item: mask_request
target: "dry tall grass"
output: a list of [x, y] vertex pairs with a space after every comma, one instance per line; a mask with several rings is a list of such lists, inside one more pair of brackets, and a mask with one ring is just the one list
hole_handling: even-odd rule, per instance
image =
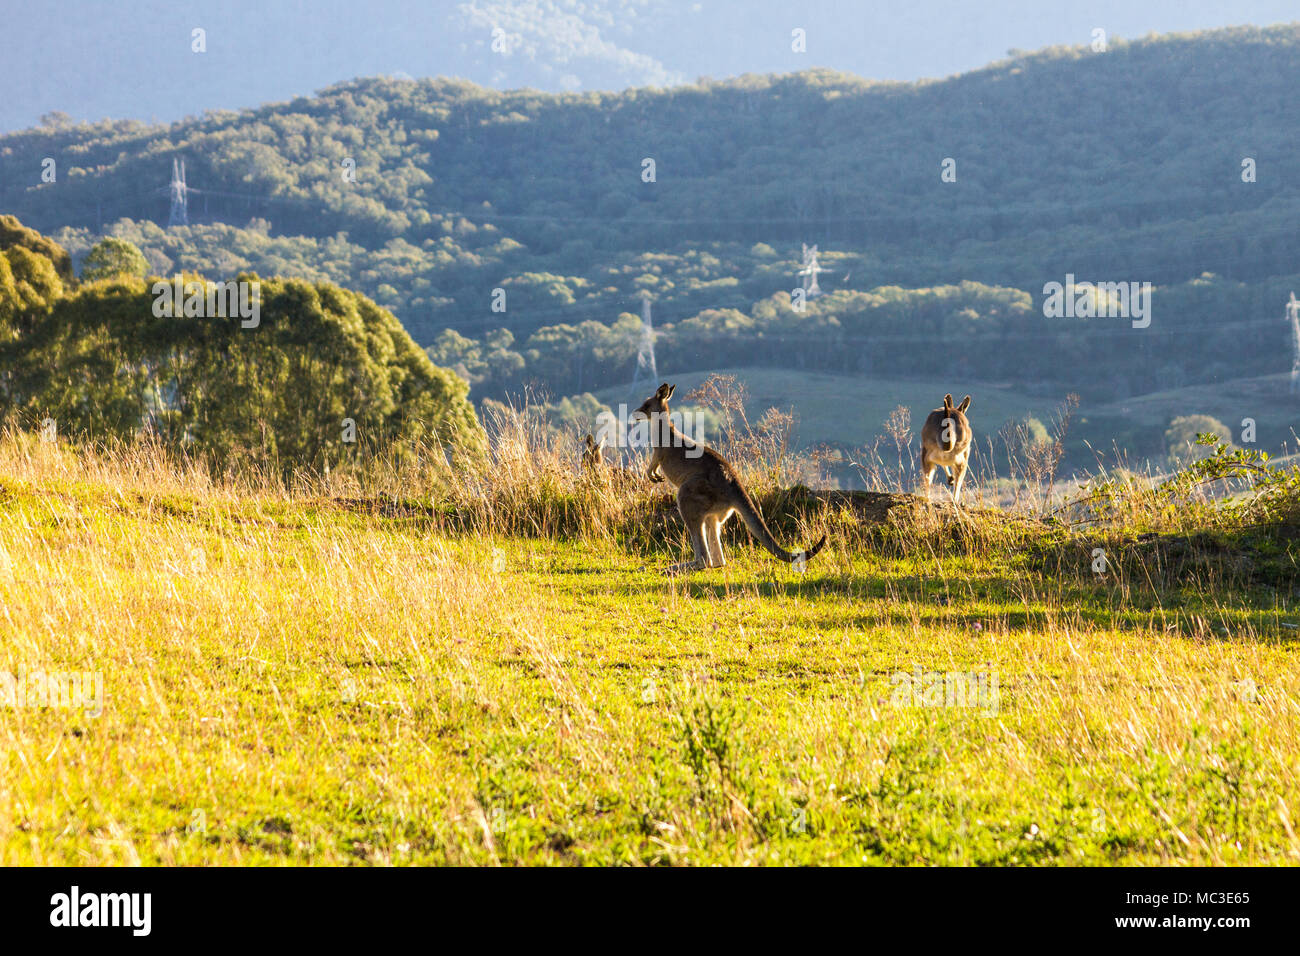
[[[51, 707], [0, 708], [0, 863], [505, 862], [1282, 862], [1300, 859], [1294, 828], [1300, 732], [1290, 590], [1255, 583], [1244, 537], [1153, 551], [1122, 525], [1170, 506], [1154, 498], [1084, 533], [987, 508], [956, 513], [937, 491], [933, 507], [882, 487], [874, 497], [820, 496], [774, 483], [764, 461], [743, 463], [770, 519], [788, 539], [829, 527], [833, 542], [805, 576], [742, 552], [730, 568], [679, 581], [639, 570], [638, 550], [684, 548], [670, 502], [612, 474], [583, 475], [577, 446], [511, 412], [494, 423], [486, 460], [451, 463], [439, 448], [394, 454], [325, 475], [212, 474], [149, 443], [81, 450], [13, 432], [0, 439], [0, 671], [70, 670], [102, 672], [107, 705], [99, 718]], [[998, 713], [895, 704], [896, 677], [914, 671], [999, 676]], [[1114, 558], [1106, 576], [1090, 571], [1092, 534]]]

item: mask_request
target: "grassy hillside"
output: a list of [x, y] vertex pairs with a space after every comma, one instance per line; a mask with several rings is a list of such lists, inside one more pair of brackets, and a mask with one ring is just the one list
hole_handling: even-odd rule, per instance
[[[222, 278], [240, 270], [323, 279], [360, 290], [394, 312], [423, 346], [448, 326], [478, 338], [503, 325], [521, 341], [537, 329], [588, 321], [610, 324], [648, 291], [670, 322], [713, 309], [745, 309], [791, 287], [802, 242], [820, 244], [826, 290], [864, 292], [890, 285], [925, 288], [968, 280], [1032, 293], [1070, 273], [1091, 281], [1149, 281], [1164, 289], [1208, 277], [1196, 294], [1163, 301], [1140, 364], [1167, 378], [1166, 363], [1191, 381], [1219, 361], [1239, 375], [1278, 371], [1284, 335], [1267, 327], [1295, 279], [1300, 167], [1289, 133], [1300, 72], [1300, 25], [1117, 40], [1102, 54], [1082, 46], [1023, 53], [960, 76], [914, 84], [880, 83], [821, 70], [612, 94], [550, 95], [530, 90], [499, 92], [452, 80], [360, 79], [254, 110], [215, 112], [164, 127], [129, 121], [75, 126], [60, 121], [0, 138], [0, 207], [84, 254], [99, 233], [111, 231], [138, 243], [161, 274], [179, 267]], [[1133, 348], [1105, 332], [1103, 356], [1052, 365], [1057, 375], [1108, 384]], [[192, 225], [165, 229], [172, 160], [186, 160]], [[1024, 362], [1057, 351], [1053, 336], [1013, 334], [998, 342]], [[901, 335], [924, 347], [932, 331], [903, 320], [870, 331], [872, 341]], [[512, 293], [507, 313], [489, 311], [496, 287]], [[1070, 352], [1099, 341], [1071, 330]], [[55, 182], [39, 178], [46, 157], [57, 162]], [[956, 181], [940, 180], [941, 163], [956, 161]], [[1241, 178], [1247, 158], [1257, 164], [1254, 182]], [[656, 162], [653, 183], [642, 179], [644, 161]]]
[[1300, 443], [1296, 433], [1300, 425], [1300, 399], [1290, 391], [1290, 374], [1277, 374], [1159, 391], [1115, 402], [1090, 405], [1085, 410], [1087, 421], [1084, 426], [1090, 433], [1109, 433], [1121, 446], [1140, 447], [1159, 441], [1165, 428], [1174, 417], [1192, 414], [1210, 415], [1227, 425], [1234, 432], [1234, 440], [1240, 442], [1244, 419], [1252, 418], [1256, 425], [1256, 440], [1260, 448], [1274, 449], [1285, 444], [1294, 453]]
[[[681, 580], [658, 573], [681, 547], [675, 526], [663, 537], [466, 535], [433, 512], [395, 511], [309, 492], [237, 491], [140, 456], [110, 460], [6, 440], [0, 453], [0, 670], [31, 682], [38, 672], [93, 672], [103, 679], [99, 707], [0, 706], [0, 863], [373, 863], [739, 863], [1281, 864], [1300, 861], [1293, 821], [1300, 803], [1295, 553], [1278, 556], [1275, 532], [1223, 531], [1215, 544], [1193, 546], [1186, 527], [1162, 550], [1024, 526], [1017, 547], [997, 514], [919, 511], [911, 523], [860, 527], [851, 513], [829, 514], [832, 542], [803, 576], [735, 544], [730, 567]], [[1089, 572], [1089, 546], [1101, 542], [1115, 558], [1107, 575]]]

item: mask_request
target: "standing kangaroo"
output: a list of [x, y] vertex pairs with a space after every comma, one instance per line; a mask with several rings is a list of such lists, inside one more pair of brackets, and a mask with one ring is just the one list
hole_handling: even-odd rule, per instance
[[681, 562], [670, 567], [668, 573], [723, 567], [725, 562], [720, 536], [720, 528], [734, 514], [739, 514], [752, 536], [779, 560], [803, 566], [822, 549], [826, 541], [826, 534], [808, 551], [792, 553], [781, 548], [768, 528], [754, 503], [739, 481], [732, 466], [714, 450], [696, 443], [677, 430], [670, 420], [668, 402], [676, 387], [665, 383], [631, 415], [634, 421], [649, 420], [651, 454], [646, 476], [653, 482], [668, 481], [677, 491], [678, 507], [689, 534], [695, 557], [693, 561]]
[[930, 412], [922, 430], [921, 472], [925, 476], [927, 496], [936, 467], [942, 465], [948, 475], [948, 484], [953, 487], [954, 504], [958, 503], [963, 479], [968, 467], [968, 459], [972, 442], [972, 431], [965, 413], [971, 404], [971, 398], [968, 394], [958, 406], [953, 406], [951, 393], [944, 396], [944, 407]]

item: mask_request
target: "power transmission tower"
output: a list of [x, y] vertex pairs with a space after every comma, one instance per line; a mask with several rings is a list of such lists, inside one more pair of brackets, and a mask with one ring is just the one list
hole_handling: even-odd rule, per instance
[[803, 243], [803, 268], [797, 273], [803, 277], [802, 284], [805, 294], [805, 299], [812, 299], [823, 294], [819, 287], [818, 278], [818, 273], [828, 270], [818, 264], [817, 259], [819, 253], [817, 245], [809, 246]]
[[643, 378], [648, 378], [650, 389], [658, 388], [659, 381], [654, 351], [654, 338], [649, 295], [642, 298], [642, 323], [639, 347], [631, 389], [634, 398], [642, 397], [638, 389], [642, 384]]
[[188, 225], [187, 205], [188, 192], [185, 180], [185, 171], [184, 162], [174, 157], [172, 179], [170, 185], [170, 193], [171, 203], [168, 226]]
[[1290, 379], [1290, 389], [1292, 393], [1300, 394], [1300, 303], [1297, 299], [1295, 293], [1291, 292], [1289, 302], [1287, 306], [1287, 312], [1291, 327], [1293, 343], [1293, 362]]

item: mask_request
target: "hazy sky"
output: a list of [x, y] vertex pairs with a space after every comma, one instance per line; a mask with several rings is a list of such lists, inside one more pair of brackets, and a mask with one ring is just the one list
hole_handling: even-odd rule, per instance
[[[826, 66], [872, 78], [909, 80], [961, 73], [1005, 56], [1008, 49], [1087, 43], [1095, 26], [1122, 38], [1241, 24], [1267, 25], [1300, 20], [1300, 0], [1101, 0], [1092, 3], [1055, 0], [730, 0], [471, 0], [370, 0], [0, 0], [0, 132], [34, 125], [42, 114], [59, 109], [76, 119], [127, 118], [173, 120], [209, 109], [235, 109], [293, 98], [345, 79], [375, 74], [451, 75], [502, 88], [529, 86], [552, 90], [614, 89]], [[806, 30], [807, 53], [791, 51], [791, 30]], [[206, 53], [192, 52], [192, 30], [206, 31]], [[491, 50], [493, 29], [502, 30], [506, 52]]]

